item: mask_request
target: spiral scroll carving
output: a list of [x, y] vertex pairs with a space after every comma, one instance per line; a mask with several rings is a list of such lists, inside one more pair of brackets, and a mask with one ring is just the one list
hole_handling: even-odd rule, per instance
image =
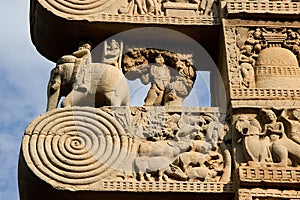
[[98, 109], [83, 107], [74, 107], [70, 108], [56, 109], [46, 113], [35, 119], [26, 130], [22, 145], [23, 154], [26, 162], [30, 169], [39, 177], [48, 182], [54, 181], [65, 184], [80, 185], [84, 185], [94, 183], [110, 175], [114, 170], [118, 170], [120, 166], [127, 158], [130, 151], [131, 139], [125, 135], [125, 132], [118, 122], [110, 115]]
[[118, 1], [116, 0], [39, 0], [39, 1], [43, 6], [52, 8], [53, 9], [57, 11], [61, 12], [65, 14], [76, 15], [92, 15], [104, 11], [108, 9], [114, 4]]

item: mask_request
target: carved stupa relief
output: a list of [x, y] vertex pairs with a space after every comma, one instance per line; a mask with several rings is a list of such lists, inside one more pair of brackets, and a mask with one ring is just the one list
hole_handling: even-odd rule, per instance
[[[226, 27], [228, 60], [231, 94], [232, 99], [240, 100], [240, 104], [236, 100], [235, 106], [241, 106], [251, 102], [243, 102], [243, 100], [259, 99], [264, 100], [268, 100], [267, 106], [289, 105], [289, 104], [297, 106], [296, 102], [299, 98], [299, 81], [300, 76], [298, 48], [299, 48], [299, 36], [298, 29], [292, 28], [286, 28], [250, 27]], [[288, 100], [284, 103], [280, 103], [276, 101], [277, 99]]]

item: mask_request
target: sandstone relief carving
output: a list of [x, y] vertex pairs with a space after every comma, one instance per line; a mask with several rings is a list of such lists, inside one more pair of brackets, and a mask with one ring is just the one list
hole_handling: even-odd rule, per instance
[[[144, 180], [148, 181], [161, 180], [168, 181], [168, 179], [182, 181], [182, 180], [197, 181], [208, 181], [212, 182], [225, 181], [229, 181], [230, 165], [230, 154], [226, 146], [223, 142], [224, 137], [228, 130], [226, 125], [220, 123], [218, 119], [212, 115], [196, 115], [189, 113], [178, 115], [177, 113], [173, 114], [162, 115], [163, 111], [156, 108], [154, 113], [159, 116], [156, 120], [161, 120], [165, 118], [164, 123], [151, 122], [146, 124], [143, 130], [148, 130], [144, 132], [145, 139], [140, 142], [137, 152], [137, 156], [134, 160], [135, 171], [137, 172], [137, 180]], [[154, 134], [149, 134], [149, 125]], [[185, 124], [188, 120], [192, 124]], [[150, 113], [148, 115], [154, 115]], [[153, 120], [153, 116], [150, 118]]]
[[104, 44], [104, 48], [103, 63], [115, 66], [117, 69], [121, 70], [121, 65], [123, 50], [123, 42], [120, 42], [120, 43], [113, 39], [109, 40], [111, 41], [105, 41]]
[[196, 0], [130, 0], [126, 6], [122, 6], [118, 11], [120, 14], [143, 15], [162, 16], [160, 15], [171, 16], [193, 16], [193, 17], [201, 15], [208, 16], [214, 16], [214, 9], [213, 7], [216, 1], [212, 0], [200, 0], [202, 1]]
[[126, 77], [131, 80], [140, 79], [143, 84], [152, 84], [145, 99], [145, 106], [161, 105], [164, 106], [181, 106], [183, 101], [189, 94], [193, 86], [196, 76], [196, 72], [191, 60], [191, 55], [187, 55], [177, 54], [165, 51], [152, 49], [134, 49], [126, 54], [124, 56], [124, 72]]
[[299, 131], [297, 127], [298, 121], [297, 117], [298, 109], [290, 110], [291, 111], [284, 110], [278, 111], [281, 113], [278, 117], [272, 109], [262, 109], [259, 115], [255, 117], [246, 115], [242, 115], [237, 118], [235, 125], [236, 130], [240, 135], [238, 142], [242, 142], [242, 147], [245, 160], [249, 166], [270, 166], [284, 167], [291, 166], [295, 167], [299, 166], [300, 156], [299, 158], [300, 150], [300, 146], [298, 142]]
[[[298, 86], [296, 82], [291, 81], [291, 79], [299, 77], [299, 64], [296, 58], [299, 57], [298, 45], [299, 41], [299, 33], [295, 30], [283, 28], [267, 28], [263, 27], [254, 29], [241, 27], [237, 29], [237, 42], [240, 66], [242, 79], [241, 82], [244, 87], [249, 88], [278, 88], [282, 86], [277, 84], [279, 78], [282, 85], [283, 84], [288, 88], [294, 88]], [[288, 79], [283, 76], [289, 76]], [[277, 82], [275, 82], [275, 77]]]
[[[294, 28], [276, 27], [266, 27], [262, 26], [256, 27], [244, 27], [238, 26], [234, 27], [228, 26], [226, 29], [226, 48], [227, 54], [228, 72], [230, 87], [231, 99], [234, 100], [233, 107], [240, 107], [250, 105], [259, 107], [265, 105], [265, 107], [285, 106], [287, 108], [291, 105], [298, 105], [300, 97], [298, 90], [300, 85], [298, 80], [300, 76], [298, 48], [298, 29]], [[266, 100], [264, 103], [255, 99]]]
[[146, 14], [151, 15], [161, 15], [162, 13], [161, 9], [162, 5], [162, 1], [160, 0], [130, 0], [127, 5], [120, 8], [119, 11], [120, 14], [130, 14], [134, 15], [138, 14], [142, 15]]
[[55, 68], [51, 72], [50, 79], [48, 85], [48, 96], [47, 111], [55, 109], [61, 97], [65, 96], [65, 99], [61, 102], [61, 107], [80, 106], [90, 106], [94, 107], [107, 106], [129, 106], [129, 100], [130, 94], [127, 82], [122, 72], [119, 69], [119, 64], [116, 68], [117, 63], [109, 62], [111, 64], [99, 63], [92, 63], [90, 49], [91, 51], [91, 44], [85, 43], [80, 46], [78, 50], [71, 55], [64, 56], [59, 59]]
[[[161, 107], [104, 107], [100, 108], [86, 107], [66, 107], [59, 109], [53, 109], [33, 121], [26, 131], [22, 147], [26, 161], [31, 163], [28, 167], [44, 180], [52, 180], [52, 184], [65, 184], [70, 185], [75, 184], [80, 188], [97, 186], [99, 181], [120, 179], [124, 181], [132, 181], [136, 182], [145, 181], [159, 181], [170, 182], [177, 181], [226, 183], [230, 181], [231, 165], [231, 157], [224, 140], [228, 130], [226, 123], [220, 121], [222, 115], [210, 111], [202, 112], [198, 111], [170, 112], [165, 110]], [[136, 121], [140, 122], [140, 130], [135, 125]], [[154, 133], [149, 132], [149, 125]], [[189, 121], [189, 127], [184, 126]], [[51, 155], [51, 159], [44, 154]]]

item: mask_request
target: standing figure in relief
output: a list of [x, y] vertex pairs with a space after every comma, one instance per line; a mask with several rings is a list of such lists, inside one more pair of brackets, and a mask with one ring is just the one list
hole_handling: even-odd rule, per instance
[[73, 54], [77, 59], [76, 63], [75, 64], [75, 70], [74, 74], [78, 74], [77, 75], [75, 82], [75, 88], [77, 91], [86, 92], [91, 88], [91, 84], [92, 80], [91, 75], [91, 67], [90, 63], [92, 62], [91, 51], [91, 44], [87, 42], [81, 42], [77, 51], [73, 52]]
[[105, 40], [104, 50], [104, 54], [103, 63], [112, 65], [121, 70], [121, 60], [122, 50], [123, 46], [121, 42], [120, 46], [119, 44], [116, 40], [112, 39], [107, 45], [107, 43]]
[[287, 38], [283, 43], [283, 47], [285, 47], [289, 49], [294, 53], [296, 54], [298, 61], [299, 63], [300, 61], [300, 37], [299, 33], [296, 32], [290, 29], [288, 29], [287, 32]]
[[258, 55], [253, 52], [253, 46], [249, 45], [245, 45], [244, 49], [241, 52], [240, 58], [239, 60], [240, 64], [241, 74], [243, 78], [242, 83], [246, 88], [251, 88], [255, 87], [255, 76], [253, 67], [255, 63], [255, 60], [257, 56]]
[[285, 112], [283, 113], [282, 117], [290, 124], [291, 128], [290, 133], [287, 133], [288, 138], [289, 138], [295, 142], [299, 144], [300, 144], [300, 109], [294, 109], [292, 112], [292, 116], [295, 120], [288, 119], [288, 116], [284, 116]]
[[162, 14], [161, 9], [161, 0], [130, 0], [127, 6], [123, 6], [118, 10], [120, 14], [131, 14], [135, 15], [138, 14], [143, 15], [147, 14], [152, 15], [160, 15]]
[[199, 7], [200, 15], [210, 15], [212, 16], [213, 14], [213, 10], [212, 12], [214, 1], [215, 0], [201, 0]]
[[144, 101], [146, 103], [143, 105], [148, 106], [157, 105], [161, 105], [166, 87], [168, 86], [171, 80], [170, 72], [168, 68], [168, 66], [166, 66], [164, 62], [164, 58], [159, 54], [155, 59], [156, 63], [149, 68], [149, 75], [142, 75], [141, 79], [142, 83], [146, 85], [146, 84], [151, 83], [151, 88], [150, 88], [146, 97]]

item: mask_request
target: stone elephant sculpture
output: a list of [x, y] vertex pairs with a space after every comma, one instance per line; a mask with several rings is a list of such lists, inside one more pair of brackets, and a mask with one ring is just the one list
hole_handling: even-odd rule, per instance
[[94, 107], [109, 106], [129, 106], [130, 93], [127, 81], [121, 71], [111, 65], [100, 63], [92, 63], [87, 61], [82, 66], [77, 63], [81, 60], [69, 54], [68, 56], [64, 56], [59, 59], [55, 68], [51, 72], [47, 93], [48, 98], [47, 107], [47, 111], [57, 108], [59, 102], [61, 97], [65, 96], [65, 99], [61, 102], [61, 107], [82, 106], [90, 106]]

